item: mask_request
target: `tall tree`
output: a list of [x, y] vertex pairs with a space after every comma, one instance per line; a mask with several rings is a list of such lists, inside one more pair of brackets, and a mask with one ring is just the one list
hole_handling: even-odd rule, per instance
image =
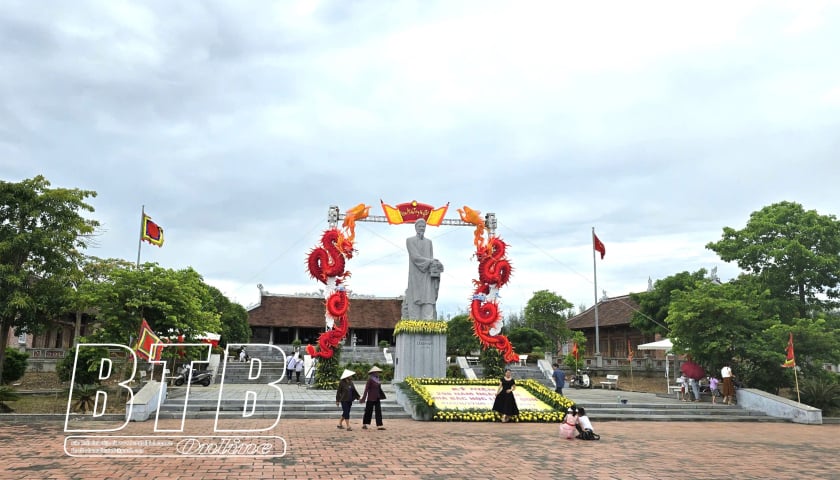
[[543, 333], [551, 342], [555, 349], [573, 334], [568, 327], [566, 322], [572, 313], [573, 305], [562, 297], [553, 292], [546, 290], [536, 291], [529, 301], [524, 309], [525, 321], [525, 326]]
[[639, 310], [634, 312], [631, 322], [631, 327], [638, 329], [646, 333], [666, 335], [670, 332], [666, 323], [673, 294], [678, 291], [688, 291], [694, 289], [700, 283], [706, 280], [706, 269], [701, 269], [693, 273], [685, 271], [656, 281], [652, 290], [629, 295], [639, 306]]
[[236, 303], [231, 302], [220, 290], [212, 286], [207, 286], [213, 301], [214, 307], [216, 311], [220, 316], [221, 329], [219, 333], [221, 334], [221, 341], [223, 346], [229, 343], [244, 343], [249, 341], [251, 336], [251, 331], [248, 322], [248, 314], [246, 309], [242, 306]]
[[805, 317], [816, 311], [838, 306], [837, 300], [840, 296], [840, 224], [834, 215], [820, 215], [814, 210], [805, 211], [801, 204], [786, 201], [767, 206], [751, 214], [745, 228], [738, 230], [728, 227], [724, 227], [721, 241], [708, 243], [707, 248], [713, 250], [726, 262], [734, 261], [745, 271], [756, 275], [771, 291], [774, 297], [780, 299], [789, 299], [789, 311], [784, 313], [786, 317]]
[[[96, 196], [96, 192], [76, 189], [50, 188], [50, 182], [40, 175], [17, 183], [0, 181], [0, 347], [7, 344], [10, 330], [14, 328], [17, 333], [37, 332], [60, 312], [63, 305], [55, 299], [64, 298], [68, 274], [74, 267], [98, 225], [97, 221], [83, 217], [83, 212], [94, 212], [93, 207], [85, 202], [87, 198]], [[5, 361], [5, 348], [0, 348], [0, 375]]]
[[130, 269], [133, 265], [130, 261], [119, 259], [103, 259], [92, 256], [82, 256], [74, 269], [67, 272], [67, 282], [70, 288], [67, 289], [67, 310], [75, 315], [74, 344], [79, 343], [83, 314], [93, 314], [97, 301], [96, 290], [99, 285], [110, 280], [112, 272], [116, 269]]
[[462, 356], [469, 355], [471, 351], [480, 349], [480, 343], [473, 330], [473, 322], [467, 314], [458, 314], [447, 322], [447, 353], [449, 354]]
[[196, 271], [191, 268], [180, 270], [165, 269], [154, 263], [147, 263], [138, 268], [120, 268], [112, 270], [110, 281], [100, 284], [97, 289], [97, 321], [100, 327], [94, 335], [97, 340], [124, 344], [137, 335], [142, 318], [146, 319], [150, 326], [158, 335], [171, 336], [183, 333], [190, 341], [207, 332], [219, 332], [221, 328], [219, 320], [220, 314], [216, 309], [210, 288]]
[[725, 363], [731, 361], [742, 362], [746, 359], [750, 361], [757, 361], [773, 351], [765, 343], [762, 332], [779, 321], [777, 317], [769, 318], [762, 315], [756, 299], [768, 293], [755, 291], [750, 284], [734, 281], [724, 284], [716, 284], [712, 282], [700, 282], [695, 288], [687, 290], [675, 290], [672, 295], [667, 322], [670, 328], [670, 335], [676, 351], [690, 354], [695, 361], [710, 368], [719, 368]]

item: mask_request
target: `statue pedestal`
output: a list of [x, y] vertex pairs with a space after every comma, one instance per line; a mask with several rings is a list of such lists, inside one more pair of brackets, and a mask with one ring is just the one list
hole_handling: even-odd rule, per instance
[[408, 377], [444, 378], [446, 374], [446, 334], [401, 333], [396, 337], [394, 382], [399, 382]]

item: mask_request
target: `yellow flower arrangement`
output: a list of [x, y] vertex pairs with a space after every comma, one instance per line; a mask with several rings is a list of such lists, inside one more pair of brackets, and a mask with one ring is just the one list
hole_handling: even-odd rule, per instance
[[401, 320], [395, 325], [394, 332], [394, 337], [403, 333], [426, 334], [439, 334], [446, 335], [447, 331], [447, 323], [442, 321], [430, 321], [408, 320]]
[[[428, 385], [497, 385], [499, 380], [491, 379], [482, 379], [472, 380], [461, 378], [422, 378], [409, 377], [404, 380], [410, 389], [420, 397], [425, 404], [432, 408], [433, 412], [431, 419], [435, 421], [487, 422], [500, 420], [499, 414], [493, 410], [475, 409], [440, 409], [435, 406], [434, 399], [429, 390], [424, 387]], [[516, 422], [526, 422], [557, 423], [561, 422], [566, 410], [573, 402], [549, 389], [533, 379], [527, 379], [517, 382], [517, 385], [525, 389], [535, 397], [550, 406], [554, 410], [520, 410], [519, 416], [511, 419]]]

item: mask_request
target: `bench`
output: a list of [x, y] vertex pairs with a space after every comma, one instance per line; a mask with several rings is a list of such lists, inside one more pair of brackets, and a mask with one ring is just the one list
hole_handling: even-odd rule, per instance
[[668, 392], [669, 394], [674, 393], [676, 394], [677, 399], [679, 399], [681, 388], [682, 390], [682, 386], [683, 385], [680, 384], [676, 385], [669, 385], [668, 388]]
[[467, 356], [466, 359], [469, 365], [478, 365], [479, 363], [479, 357], [475, 356]]
[[605, 381], [600, 382], [602, 389], [608, 387], [611, 389], [614, 387], [617, 388], [619, 377], [618, 375], [607, 375]]

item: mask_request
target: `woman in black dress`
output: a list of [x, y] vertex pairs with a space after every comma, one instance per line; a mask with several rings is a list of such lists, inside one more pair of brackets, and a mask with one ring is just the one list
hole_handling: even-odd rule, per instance
[[516, 388], [515, 381], [512, 377], [512, 373], [510, 369], [505, 369], [505, 376], [501, 379], [492, 410], [499, 412], [502, 418], [502, 422], [508, 422], [512, 416], [517, 416], [519, 412], [513, 392]]

